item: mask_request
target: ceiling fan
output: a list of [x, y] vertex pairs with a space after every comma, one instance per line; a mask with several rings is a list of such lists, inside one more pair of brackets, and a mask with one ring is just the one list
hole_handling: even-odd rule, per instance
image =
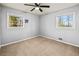
[[39, 3], [34, 3], [34, 5], [28, 4], [23, 4], [26, 6], [33, 6], [34, 8], [29, 11], [35, 11], [33, 10], [37, 9], [41, 12], [42, 12], [44, 11], [40, 8], [50, 8], [50, 6], [48, 5], [42, 5]]

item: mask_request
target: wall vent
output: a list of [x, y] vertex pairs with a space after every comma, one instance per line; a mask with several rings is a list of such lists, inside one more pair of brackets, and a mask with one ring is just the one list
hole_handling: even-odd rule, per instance
[[60, 40], [62, 40], [62, 38], [57, 38]]

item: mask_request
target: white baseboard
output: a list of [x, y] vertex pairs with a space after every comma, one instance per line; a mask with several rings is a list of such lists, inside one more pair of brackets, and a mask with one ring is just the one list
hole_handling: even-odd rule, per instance
[[5, 46], [16, 43], [24, 41], [30, 39], [31, 39], [39, 36], [34, 36], [32, 37], [27, 38], [20, 40], [19, 40], [12, 42], [0, 45], [1, 47]]
[[39, 35], [42, 37], [44, 37], [50, 39], [63, 43], [70, 45], [77, 47], [79, 47], [79, 45], [74, 44], [72, 43], [66, 42], [62, 40], [59, 40], [58, 38], [45, 36], [43, 35]]
[[20, 40], [8, 43], [0, 45], [0, 48], [4, 46], [5, 46], [16, 43], [24, 41], [30, 39], [40, 36], [43, 37], [50, 39], [63, 43], [70, 45], [77, 47], [79, 47], [79, 45], [77, 45], [67, 42], [60, 40], [58, 40], [58, 39], [54, 37], [50, 37], [42, 35], [37, 35], [39, 36], [35, 36], [27, 38]]

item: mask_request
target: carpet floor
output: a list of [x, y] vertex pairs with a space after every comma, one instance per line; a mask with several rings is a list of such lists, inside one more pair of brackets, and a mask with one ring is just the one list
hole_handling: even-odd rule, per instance
[[62, 43], [58, 42], [54, 40], [49, 39], [42, 37], [37, 37], [32, 39], [26, 40], [22, 42], [17, 43], [5, 46], [0, 49], [0, 55], [3, 56], [79, 56], [79, 48], [77, 47], [76, 47]]

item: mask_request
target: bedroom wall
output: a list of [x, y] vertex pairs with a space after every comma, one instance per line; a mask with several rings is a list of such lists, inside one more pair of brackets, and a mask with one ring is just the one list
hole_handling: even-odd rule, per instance
[[[26, 38], [26, 39], [30, 37], [37, 36], [38, 36], [39, 28], [38, 29], [39, 23], [38, 24], [39, 20], [39, 17], [36, 15], [31, 14], [22, 12], [22, 11], [17, 10], [6, 7], [2, 7], [2, 15], [1, 13], [2, 17], [2, 31], [3, 35], [2, 44], [6, 44], [7, 43], [16, 41], [21, 40]], [[21, 28], [7, 28], [7, 12], [17, 14], [24, 17], [29, 20], [29, 22], [23, 25], [25, 26]]]
[[[1, 22], [1, 13], [0, 15], [0, 45], [1, 45], [2, 33]], [[0, 14], [2, 10], [1, 11], [1, 6], [0, 9]]]
[[[43, 37], [44, 36], [52, 38], [54, 37], [55, 38], [63, 38], [63, 41], [75, 44], [75, 45], [79, 45], [79, 6], [75, 6], [73, 7], [64, 9], [59, 11], [53, 12], [47, 15], [42, 15], [40, 19], [40, 33]], [[75, 12], [75, 17], [76, 15], [75, 20], [76, 25], [75, 28], [76, 26], [75, 30], [70, 29], [72, 30], [68, 29], [70, 30], [64, 29], [60, 29], [56, 28], [56, 17], [55, 19], [56, 15], [60, 15], [65, 13], [69, 13], [70, 12]], [[54, 39], [57, 40], [59, 39]]]
[[[56, 12], [52, 12], [51, 14], [39, 16], [27, 13], [25, 13], [21, 11], [13, 9], [6, 7], [4, 7], [0, 8], [1, 15], [0, 13], [1, 17], [0, 23], [1, 21], [0, 26], [1, 24], [0, 28], [2, 28], [2, 32], [0, 29], [1, 34], [0, 32], [0, 38], [2, 42], [2, 44], [6, 44], [7, 43], [16, 41], [31, 37], [41, 35], [41, 36], [45, 36], [53, 38], [53, 37], [58, 38], [63, 38], [63, 41], [79, 45], [79, 19], [78, 21], [79, 17], [79, 6], [75, 6], [73, 7], [61, 10]], [[70, 12], [75, 12], [76, 14], [75, 23], [76, 21], [76, 26], [75, 30], [64, 30], [66, 29], [61, 30], [57, 28], [56, 27], [56, 21], [55, 16], [61, 14], [65, 13], [69, 13]], [[7, 28], [7, 12], [9, 12], [21, 15], [21, 16], [26, 17], [27, 20], [28, 18], [29, 22], [30, 23], [26, 23], [23, 28]]]

